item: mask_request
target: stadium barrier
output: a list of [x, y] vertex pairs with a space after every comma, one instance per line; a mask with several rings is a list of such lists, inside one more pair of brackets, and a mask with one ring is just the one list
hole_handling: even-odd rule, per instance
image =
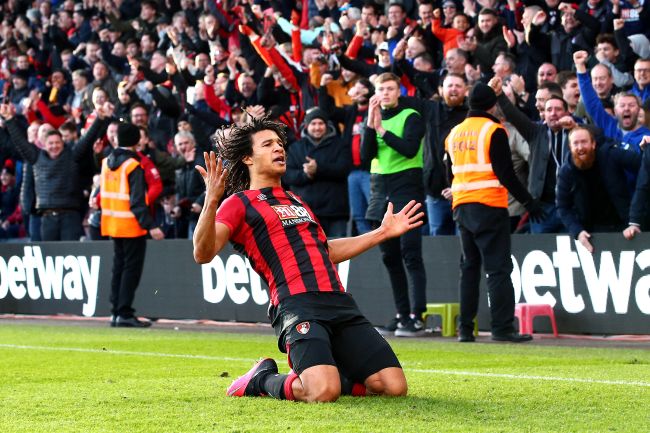
[[[592, 238], [596, 250], [593, 256], [567, 235], [513, 235], [513, 281], [516, 302], [547, 303], [554, 307], [560, 333], [617, 334], [650, 334], [650, 255], [650, 235], [645, 233], [628, 242], [619, 234], [595, 234]], [[198, 265], [192, 260], [192, 242], [185, 240], [149, 242], [143, 276], [134, 303], [139, 315], [152, 318], [203, 319], [250, 322], [267, 322], [266, 313], [269, 300], [264, 282], [251, 268], [247, 260], [229, 247], [207, 265]], [[50, 242], [26, 244], [6, 243], [0, 245], [0, 313], [33, 314], [68, 314], [88, 316], [108, 316], [112, 258], [112, 242]], [[380, 251], [376, 248], [339, 266], [340, 278], [372, 323], [384, 324], [394, 312], [388, 276], [381, 260]], [[457, 237], [424, 237], [423, 253], [427, 274], [427, 302], [457, 302], [460, 249]], [[483, 277], [479, 324], [481, 329], [489, 329], [488, 298]], [[548, 321], [541, 321], [536, 324], [536, 332], [550, 332]]]

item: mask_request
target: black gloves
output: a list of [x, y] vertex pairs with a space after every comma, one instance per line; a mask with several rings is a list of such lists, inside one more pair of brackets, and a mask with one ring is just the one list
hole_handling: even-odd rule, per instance
[[547, 214], [543, 207], [541, 202], [537, 199], [533, 199], [528, 202], [524, 204], [525, 207], [528, 212], [529, 216], [529, 220], [534, 223], [539, 223], [547, 217]]

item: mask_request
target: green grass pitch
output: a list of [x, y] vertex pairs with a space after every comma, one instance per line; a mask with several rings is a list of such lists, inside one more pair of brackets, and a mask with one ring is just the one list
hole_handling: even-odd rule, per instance
[[245, 372], [260, 355], [273, 356], [286, 373], [286, 363], [272, 335], [201, 332], [155, 328], [138, 330], [59, 325], [53, 326], [0, 322], [0, 432], [13, 432], [445, 432], [650, 432], [650, 352], [644, 350], [576, 348], [504, 344], [459, 344], [447, 339], [390, 340], [402, 363], [410, 386], [408, 398], [342, 398], [334, 404], [307, 404], [260, 398], [226, 398], [225, 389], [235, 377]]

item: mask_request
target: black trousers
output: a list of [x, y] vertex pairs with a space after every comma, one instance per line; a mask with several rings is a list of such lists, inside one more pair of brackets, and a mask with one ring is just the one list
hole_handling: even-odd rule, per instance
[[127, 318], [134, 317], [134, 310], [132, 306], [136, 290], [142, 274], [146, 250], [146, 236], [134, 238], [113, 238], [114, 247], [113, 268], [110, 301], [112, 305], [112, 314], [116, 316], [121, 316]]
[[[410, 313], [421, 315], [426, 309], [426, 274], [422, 257], [422, 235], [420, 229], [413, 229], [399, 237], [390, 239], [379, 245], [383, 262], [387, 269], [390, 278], [396, 310], [403, 317], [407, 317]], [[404, 206], [394, 206], [396, 213]]]
[[474, 320], [478, 311], [481, 273], [482, 265], [486, 273], [491, 315], [491, 329], [493, 334], [504, 334], [513, 332], [514, 308], [514, 291], [510, 275], [512, 271], [510, 231], [510, 222], [507, 209], [492, 207], [476, 203], [458, 205], [454, 211], [454, 218], [458, 224], [462, 250], [460, 288], [460, 322], [461, 332], [472, 333]]

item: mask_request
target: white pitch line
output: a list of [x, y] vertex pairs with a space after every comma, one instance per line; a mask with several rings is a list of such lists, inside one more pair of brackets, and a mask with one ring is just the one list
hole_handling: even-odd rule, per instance
[[600, 384], [609, 385], [624, 385], [633, 386], [650, 387], [650, 383], [638, 381], [610, 380], [603, 380], [584, 378], [572, 378], [549, 376], [527, 375], [522, 375], [499, 373], [487, 373], [467, 371], [439, 370], [433, 369], [407, 369], [404, 370], [419, 373], [465, 376], [488, 377], [511, 379], [536, 380], [569, 382], [578, 383]]
[[[508, 379], [552, 381], [593, 384], [650, 387], [650, 382], [615, 380], [603, 380], [584, 378], [572, 378], [551, 376], [523, 375], [495, 373], [488, 373], [468, 371], [443, 370], [439, 369], [425, 369], [403, 368], [406, 372], [447, 375], [500, 378]], [[185, 354], [178, 354], [155, 352], [148, 352], [128, 351], [104, 349], [93, 349], [68, 347], [35, 346], [27, 345], [0, 344], [0, 348], [30, 350], [70, 352], [74, 352], [119, 355], [142, 356], [170, 358], [193, 359], [220, 361], [251, 362], [256, 360], [252, 358], [241, 358], [216, 356]]]
[[244, 362], [255, 361], [250, 358], [218, 357], [204, 355], [182, 354], [178, 354], [154, 352], [149, 352], [127, 351], [107, 349], [92, 349], [68, 347], [31, 346], [24, 345], [0, 344], [0, 348], [20, 349], [29, 350], [59, 351], [68, 352], [97, 353], [120, 355], [145, 356], [190, 359], [196, 359], [222, 361], [239, 361]]

